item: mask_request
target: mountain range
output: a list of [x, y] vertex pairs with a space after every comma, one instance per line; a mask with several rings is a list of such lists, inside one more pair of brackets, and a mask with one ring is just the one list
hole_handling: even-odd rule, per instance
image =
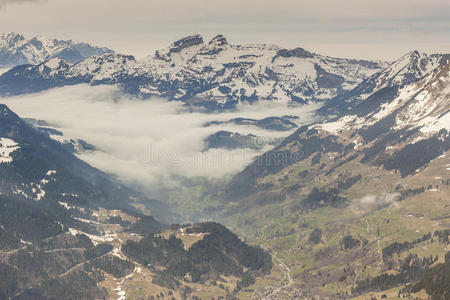
[[91, 56], [75, 63], [60, 55], [33, 65], [23, 65], [15, 67], [0, 77], [0, 94], [11, 95], [35, 92], [55, 87], [78, 84], [119, 84], [124, 92], [144, 98], [158, 96], [193, 104], [198, 104], [208, 108], [229, 108], [240, 102], [251, 102], [259, 100], [266, 100], [297, 103], [326, 102], [323, 111], [333, 112], [342, 111], [375, 92], [381, 90], [385, 91], [388, 86], [407, 84], [424, 76], [447, 59], [450, 55], [440, 54], [429, 55], [415, 51], [410, 52], [393, 63], [378, 61], [369, 61], [328, 57], [310, 52], [302, 48], [286, 49], [276, 45], [266, 44], [234, 45], [229, 43], [224, 36], [220, 35], [205, 43], [201, 36], [193, 35], [181, 39], [143, 59], [137, 60], [132, 56], [109, 52], [105, 54]]
[[388, 66], [387, 62], [334, 58], [309, 52], [301, 48], [287, 49], [275, 45], [267, 44], [234, 45], [229, 43], [224, 36], [219, 35], [206, 43], [200, 35], [193, 35], [181, 39], [141, 60], [137, 60], [132, 56], [113, 53], [93, 56], [74, 64], [67, 61], [62, 57], [54, 58], [35, 65], [25, 65], [14, 68], [0, 77], [0, 94], [11, 95], [38, 91], [54, 87], [84, 83], [93, 85], [102, 84], [120, 84], [125, 92], [142, 97], [159, 96], [214, 108], [224, 108], [231, 107], [240, 102], [249, 102], [266, 99], [288, 102], [306, 103], [312, 101], [321, 101], [330, 99], [355, 87], [368, 77]]
[[14, 33], [0, 34], [0, 68], [12, 67], [17, 65], [30, 64], [38, 64], [53, 58], [59, 57], [71, 63], [76, 63], [84, 59], [93, 55], [101, 55], [114, 52], [106, 47], [98, 47], [92, 46], [86, 43], [77, 43], [70, 40], [63, 40], [51, 39], [41, 36], [34, 37], [29, 39], [20, 34]]

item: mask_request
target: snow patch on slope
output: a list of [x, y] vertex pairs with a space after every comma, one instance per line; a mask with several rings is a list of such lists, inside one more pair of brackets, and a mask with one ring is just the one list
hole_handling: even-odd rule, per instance
[[14, 160], [13, 159], [11, 155], [12, 153], [20, 148], [16, 142], [11, 139], [0, 137], [0, 164], [3, 163], [10, 163]]
[[424, 133], [429, 133], [436, 132], [444, 128], [448, 130], [450, 130], [450, 112], [449, 112], [439, 118], [435, 118], [429, 117], [422, 120], [421, 125], [423, 125], [423, 127], [419, 130]]
[[365, 120], [354, 115], [349, 115], [341, 118], [336, 121], [332, 122], [330, 122], [318, 125], [318, 127], [331, 133], [335, 134], [341, 131], [345, 130], [349, 130], [359, 128], [365, 123]]
[[106, 234], [102, 236], [95, 235], [86, 233], [79, 230], [73, 228], [69, 228], [69, 233], [74, 236], [81, 234], [86, 235], [92, 242], [95, 246], [99, 244], [99, 243], [112, 242], [117, 238], [117, 234], [116, 233], [110, 234]]

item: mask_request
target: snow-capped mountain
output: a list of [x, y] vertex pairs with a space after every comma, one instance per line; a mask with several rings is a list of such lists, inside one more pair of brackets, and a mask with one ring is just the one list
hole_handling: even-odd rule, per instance
[[[228, 190], [230, 200], [242, 199], [242, 203], [266, 201], [268, 194], [274, 193], [273, 199], [278, 199], [296, 191], [301, 194], [301, 185], [295, 185], [291, 191], [285, 181], [280, 179], [281, 186], [267, 187], [257, 182], [267, 182], [263, 179], [267, 176], [283, 176], [291, 173], [295, 184], [299, 182], [295, 172], [301, 167], [309, 166], [302, 180], [321, 180], [333, 186], [333, 180], [339, 179], [341, 175], [356, 170], [363, 171], [377, 169], [386, 174], [398, 174], [400, 179], [412, 176], [422, 176], [424, 170], [438, 158], [447, 157], [450, 150], [450, 60], [444, 60], [437, 68], [418, 80], [398, 86], [391, 92], [379, 97], [379, 91], [375, 91], [341, 116], [324, 122], [301, 127], [272, 150], [259, 157], [232, 180]], [[440, 166], [426, 175], [441, 178], [443, 173], [448, 177], [448, 164]], [[372, 182], [373, 186], [377, 186], [379, 182]], [[364, 185], [371, 180], [363, 180]], [[371, 178], [369, 171], [365, 176]]]
[[[450, 61], [449, 59], [423, 78], [397, 88], [392, 95], [383, 97], [373, 97], [374, 93], [362, 101], [344, 116], [336, 121], [317, 126], [333, 134], [347, 135], [353, 133], [353, 142], [361, 145], [374, 141], [385, 134], [401, 136], [402, 144], [414, 144], [421, 140], [428, 138], [437, 134], [442, 130], [450, 131]], [[393, 142], [398, 145], [398, 140]], [[391, 149], [397, 148], [392, 145]]]
[[[416, 293], [423, 288], [422, 280], [400, 273], [397, 277], [390, 275], [404, 268], [402, 258], [427, 248], [431, 242], [415, 239], [429, 232], [444, 232], [445, 241], [434, 244], [441, 249], [444, 256], [448, 251], [448, 221], [448, 213], [450, 174], [450, 60], [445, 60], [433, 71], [426, 73], [399, 72], [393, 78], [401, 81], [365, 96], [341, 117], [299, 128], [272, 150], [265, 153], [256, 159], [240, 173], [232, 178], [224, 193], [226, 205], [219, 209], [225, 215], [234, 213], [233, 218], [247, 218], [238, 225], [246, 226], [250, 229], [261, 224], [256, 234], [267, 238], [270, 244], [277, 239], [283, 239], [277, 245], [288, 253], [295, 253], [300, 257], [311, 257], [316, 262], [300, 275], [303, 286], [297, 290], [290, 288], [274, 296], [268, 289], [254, 298], [261, 299], [281, 299], [296, 298], [304, 289], [318, 291], [324, 283], [334, 285], [342, 273], [342, 268], [357, 270], [358, 265], [373, 266], [374, 273], [353, 273], [347, 283], [346, 287], [351, 286], [351, 297], [370, 298], [374, 290], [384, 294], [396, 287], [394, 297], [409, 298], [411, 289], [397, 286], [414, 287]], [[361, 237], [362, 230], [370, 234], [364, 246], [355, 251], [334, 242], [336, 235]], [[328, 272], [330, 264], [338, 271], [335, 276], [326, 274], [318, 284], [318, 268], [322, 268], [322, 273]], [[433, 272], [433, 268], [425, 267], [425, 277], [438, 278]], [[294, 246], [284, 246], [291, 233], [296, 242]], [[329, 295], [331, 299], [345, 298], [345, 287], [342, 293]], [[408, 73], [424, 77], [408, 83]], [[327, 252], [325, 256], [309, 256], [312, 248], [317, 253]], [[278, 226], [271, 227], [274, 220], [284, 226], [280, 234]], [[311, 237], [318, 232], [320, 237], [311, 245]], [[441, 288], [430, 284], [427, 293]], [[405, 243], [408, 232], [417, 234]], [[370, 252], [367, 245], [378, 245]], [[431, 233], [425, 238], [432, 240], [435, 235]], [[308, 294], [304, 298], [313, 298], [313, 294]], [[390, 93], [382, 93], [383, 89], [388, 89]], [[403, 245], [409, 245], [403, 250], [399, 250]], [[272, 235], [264, 234], [272, 229]], [[406, 266], [412, 262], [407, 259]], [[358, 288], [353, 288], [356, 281]], [[327, 262], [321, 263], [323, 257]]]
[[415, 50], [405, 55], [394, 62], [382, 71], [374, 74], [365, 80], [352, 90], [341, 94], [324, 106], [323, 111], [333, 111], [337, 112], [349, 109], [370, 96], [375, 97], [384, 97], [394, 95], [398, 88], [422, 78], [450, 59], [450, 54], [433, 54], [429, 55], [425, 53], [421, 53]]
[[75, 63], [93, 55], [100, 55], [113, 52], [109, 48], [92, 46], [86, 43], [77, 43], [70, 40], [64, 40], [50, 39], [45, 37], [39, 36], [28, 39], [21, 34], [13, 33], [8, 34], [0, 34], [0, 68], [12, 67], [13, 66], [25, 64], [38, 64], [55, 57], [60, 57], [69, 62]]
[[309, 52], [301, 48], [285, 49], [276, 45], [265, 44], [231, 45], [224, 36], [220, 35], [205, 43], [200, 35], [194, 35], [178, 40], [165, 49], [158, 50], [155, 54], [138, 61], [134, 57], [111, 53], [100, 56], [94, 56], [72, 65], [59, 59], [32, 66], [19, 66], [0, 76], [0, 94], [17, 94], [42, 90], [51, 87], [82, 83], [97, 84], [121, 84], [126, 92], [144, 97], [161, 96], [193, 103], [200, 103], [213, 107], [228, 107], [240, 101], [252, 101], [264, 99], [301, 102], [328, 100], [355, 87], [365, 79], [387, 67], [387, 63], [376, 61], [367, 61], [328, 57]]
[[373, 114], [372, 118], [377, 121], [390, 114], [395, 114], [395, 129], [400, 129], [406, 127], [419, 127], [421, 132], [426, 133], [430, 133], [437, 132], [442, 129], [450, 129], [450, 61], [446, 59], [446, 62], [418, 81], [405, 86], [400, 89], [396, 98], [389, 102], [382, 105], [379, 111]]

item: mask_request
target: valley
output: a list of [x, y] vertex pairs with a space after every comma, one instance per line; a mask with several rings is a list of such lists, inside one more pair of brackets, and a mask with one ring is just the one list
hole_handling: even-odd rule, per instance
[[[0, 139], [0, 299], [29, 300], [78, 299], [230, 299], [449, 299], [450, 242], [450, 63], [448, 54], [427, 54], [413, 50], [393, 62], [333, 58], [298, 48], [287, 49], [273, 44], [232, 44], [221, 34], [206, 42], [201, 35], [189, 35], [143, 59], [84, 44], [40, 38], [27, 40], [21, 35], [1, 35], [4, 56], [21, 51], [10, 70], [0, 76]], [[65, 60], [54, 44], [80, 53]], [[41, 52], [35, 52], [37, 42], [44, 44]]]
[[[397, 273], [401, 263], [410, 254], [416, 254], [420, 257], [432, 255], [439, 257], [435, 264], [444, 262], [444, 256], [450, 250], [447, 242], [440, 241], [435, 232], [447, 230], [446, 223], [439, 219], [448, 215], [448, 203], [449, 187], [441, 184], [439, 192], [430, 190], [393, 204], [387, 204], [371, 211], [366, 211], [356, 208], [350, 213], [348, 208], [335, 209], [331, 208], [322, 208], [312, 212], [296, 212], [285, 208], [297, 204], [295, 199], [275, 205], [266, 206], [231, 221], [237, 224], [234, 229], [238, 231], [245, 229], [245, 236], [250, 236], [249, 240], [275, 250], [280, 258], [289, 266], [294, 282], [290, 289], [286, 288], [279, 292], [278, 299], [285, 299], [294, 295], [327, 297], [331, 294], [333, 298], [348, 298], [356, 284], [366, 278], [373, 278], [379, 274], [392, 272]], [[395, 242], [414, 241], [421, 238], [426, 234], [430, 234], [430, 239], [416, 244], [388, 259], [382, 255], [382, 250]], [[398, 292], [404, 287], [399, 283], [390, 288], [382, 288], [383, 292], [377, 292], [378, 288], [374, 286], [361, 291], [356, 298], [365, 299], [373, 294], [379, 298], [389, 289], [388, 296], [397, 300]], [[317, 244], [309, 239], [316, 228], [321, 228], [321, 237]], [[416, 186], [440, 182], [432, 177], [428, 181], [414, 180]], [[264, 290], [255, 286], [254, 289], [260, 293], [260, 299], [270, 299]], [[380, 183], [387, 183], [394, 178], [384, 178]], [[442, 161], [435, 163], [432, 169], [441, 166]], [[343, 243], [348, 240], [348, 250]], [[255, 232], [255, 228], [265, 229]], [[269, 295], [275, 299], [274, 294]], [[281, 283], [284, 277], [280, 277]], [[247, 221], [238, 222], [243, 219]]]

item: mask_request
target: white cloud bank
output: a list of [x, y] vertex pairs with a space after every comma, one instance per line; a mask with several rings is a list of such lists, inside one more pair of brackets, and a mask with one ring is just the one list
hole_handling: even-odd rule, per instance
[[199, 112], [188, 112], [180, 102], [169, 101], [154, 98], [144, 101], [125, 97], [116, 87], [79, 85], [70, 87], [59, 88], [32, 95], [0, 99], [4, 103], [22, 117], [44, 120], [70, 138], [82, 139], [96, 147], [98, 151], [80, 153], [79, 157], [94, 166], [106, 172], [115, 174], [125, 182], [136, 183], [149, 187], [170, 183], [172, 177], [189, 177], [202, 176], [214, 178], [237, 172], [245, 167], [259, 152], [251, 150], [232, 150], [214, 149], [204, 152], [204, 138], [220, 130], [228, 130], [245, 134], [250, 133], [272, 138], [287, 136], [290, 132], [273, 132], [255, 128], [238, 126], [230, 124], [204, 127], [205, 123], [212, 121], [224, 121], [238, 117], [242, 117], [259, 119], [270, 116], [299, 115], [298, 123], [311, 123], [314, 118], [313, 112], [317, 105], [290, 107], [286, 105], [266, 102], [255, 105], [240, 105], [236, 111], [210, 114]]

